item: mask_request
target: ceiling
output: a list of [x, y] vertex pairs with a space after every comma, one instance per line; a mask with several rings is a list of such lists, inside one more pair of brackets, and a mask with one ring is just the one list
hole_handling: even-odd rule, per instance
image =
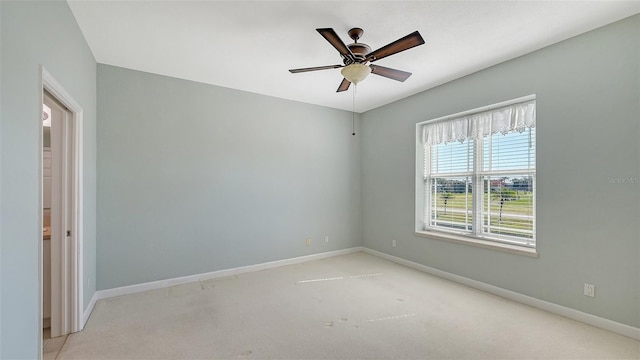
[[375, 64], [411, 72], [412, 76], [403, 83], [372, 74], [357, 86], [355, 98], [355, 111], [363, 112], [400, 99], [640, 12], [640, 1], [317, 1], [115, 1], [67, 0], [97, 62], [318, 105], [352, 111], [354, 98], [352, 85], [348, 92], [335, 93], [342, 78], [338, 69], [292, 74], [287, 69], [326, 65], [341, 64], [340, 54], [314, 29], [332, 27], [346, 44], [351, 43], [346, 31], [353, 27], [364, 28], [364, 35], [359, 41], [368, 44], [374, 50], [416, 30], [420, 31], [426, 44], [380, 60]]

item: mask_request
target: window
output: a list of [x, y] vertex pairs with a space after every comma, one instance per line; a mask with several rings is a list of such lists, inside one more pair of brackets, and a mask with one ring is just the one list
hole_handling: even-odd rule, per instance
[[535, 249], [535, 179], [536, 173], [535, 150], [536, 139], [535, 122], [535, 97], [531, 96], [499, 104], [417, 124], [416, 215], [416, 232], [421, 233], [437, 232], [440, 237], [467, 238], [495, 244], [506, 244]]

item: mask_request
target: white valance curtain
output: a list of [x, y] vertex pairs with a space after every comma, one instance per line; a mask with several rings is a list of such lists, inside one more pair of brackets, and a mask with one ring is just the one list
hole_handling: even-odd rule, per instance
[[535, 127], [536, 121], [535, 104], [535, 100], [531, 100], [502, 107], [441, 121], [424, 124], [422, 130], [422, 140], [425, 145], [432, 145], [457, 141], [461, 142], [469, 138], [478, 138], [499, 133], [505, 134], [514, 131], [522, 132], [528, 128]]

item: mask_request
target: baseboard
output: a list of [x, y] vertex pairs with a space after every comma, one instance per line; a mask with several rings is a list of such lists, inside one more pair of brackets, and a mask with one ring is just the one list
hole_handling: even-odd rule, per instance
[[[363, 251], [361, 246], [351, 248], [314, 254], [298, 257], [245, 266], [186, 276], [144, 283], [121, 287], [97, 291], [92, 299], [93, 304], [98, 300], [147, 291], [206, 280], [258, 271], [289, 265], [327, 258], [335, 256], [348, 254]], [[89, 315], [85, 312], [85, 322]], [[89, 305], [88, 309], [93, 309], [93, 305]]]
[[436, 276], [474, 288], [514, 301], [562, 316], [635, 339], [640, 340], [640, 329], [563, 306], [467, 278], [371, 249], [359, 246], [351, 248], [321, 253], [240, 267], [145, 283], [97, 291], [93, 295], [89, 304], [85, 310], [82, 325], [84, 327], [95, 305], [98, 300], [163, 288], [217, 278], [264, 270], [282, 266], [295, 264], [363, 251], [369, 254]]
[[449, 280], [474, 288], [523, 304], [530, 306], [562, 316], [635, 339], [640, 340], [640, 328], [634, 327], [603, 318], [553, 303], [535, 298], [515, 292], [447, 272], [384, 253], [364, 247], [363, 246], [362, 251], [375, 256], [442, 278]]
[[97, 294], [97, 292], [95, 292], [92, 297], [87, 307], [84, 311], [83, 318], [81, 324], [80, 331], [84, 328], [93, 310], [98, 299]]

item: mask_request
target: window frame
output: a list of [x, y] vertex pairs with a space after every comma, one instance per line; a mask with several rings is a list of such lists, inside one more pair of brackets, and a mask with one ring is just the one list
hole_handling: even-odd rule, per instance
[[[444, 240], [530, 256], [537, 257], [536, 220], [536, 180], [537, 156], [533, 170], [522, 171], [518, 170], [490, 171], [483, 169], [483, 148], [485, 140], [481, 141], [470, 139], [464, 141], [474, 141], [473, 148], [474, 163], [471, 183], [473, 189], [484, 189], [484, 176], [495, 176], [495, 173], [501, 173], [526, 174], [532, 177], [533, 202], [532, 206], [533, 226], [532, 240], [525, 244], [522, 238], [514, 237], [515, 241], [510, 241], [510, 237], [502, 235], [499, 239], [482, 235], [483, 221], [483, 206], [482, 199], [485, 191], [472, 191], [473, 203], [471, 208], [472, 214], [472, 232], [428, 227], [431, 220], [429, 211], [427, 207], [432, 199], [430, 177], [425, 176], [431, 160], [426, 158], [425, 146], [422, 141], [422, 130], [424, 125], [451, 120], [500, 108], [524, 102], [537, 100], [535, 94], [474, 109], [421, 122], [416, 124], [415, 210], [415, 234], [418, 236]], [[537, 146], [537, 128], [535, 134], [535, 143]], [[537, 152], [536, 145], [533, 150]]]

